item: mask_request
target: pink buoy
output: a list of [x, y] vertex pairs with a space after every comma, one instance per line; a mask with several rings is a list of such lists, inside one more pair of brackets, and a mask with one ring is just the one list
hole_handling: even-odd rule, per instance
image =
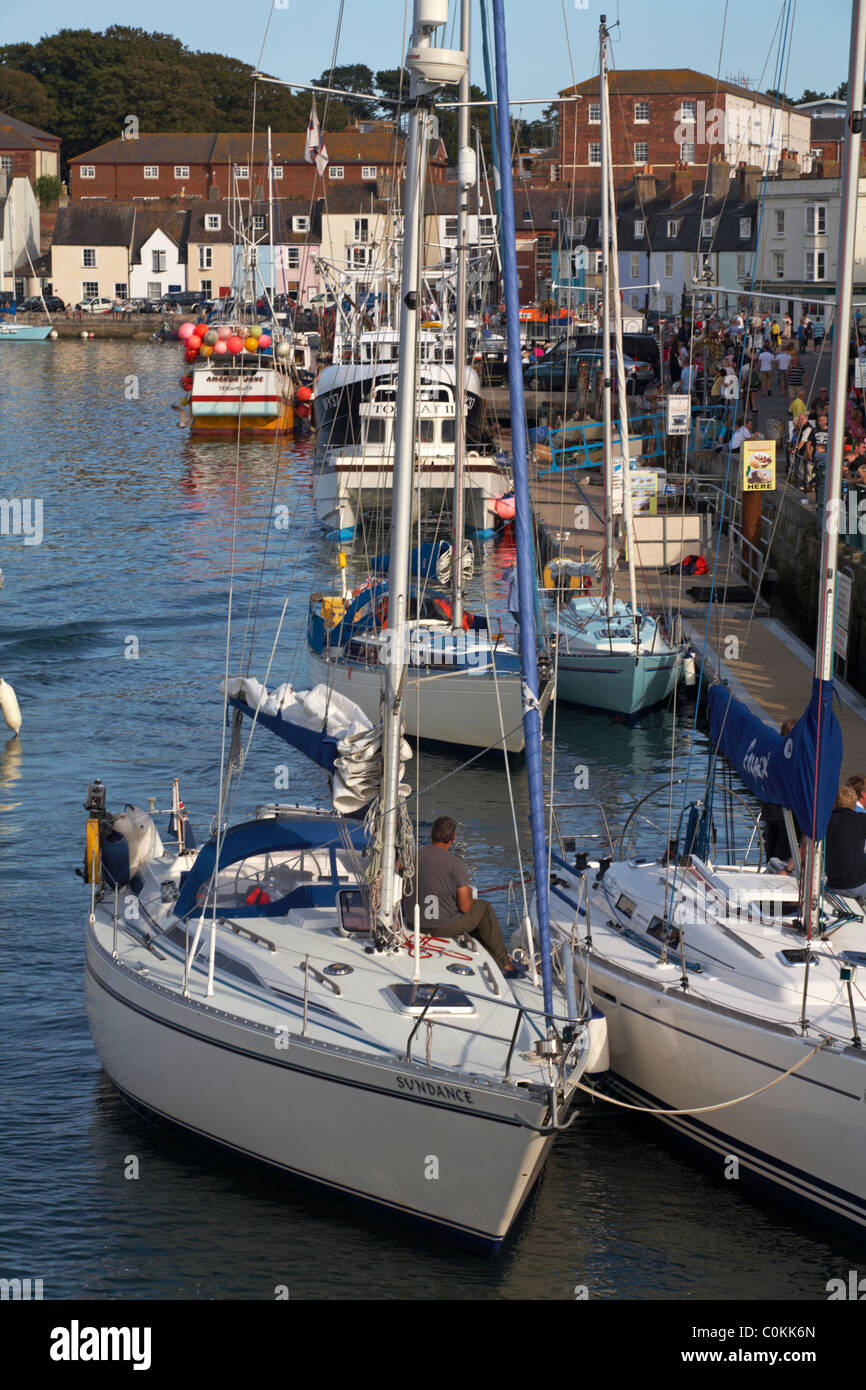
[[188, 340], [187, 339], [194, 334], [194, 326], [192, 323], [184, 322], [180, 326], [177, 332], [177, 337], [182, 341]]
[[259, 339], [259, 346], [262, 348], [267, 348], [271, 346], [272, 339], [270, 335], [263, 333]]
[[200, 348], [202, 340], [196, 333], [192, 333], [186, 340], [187, 347], [190, 349], [194, 349], [198, 350]]
[[496, 515], [501, 519], [505, 521], [510, 521], [514, 519], [516, 510], [515, 497], [511, 494], [499, 498], [494, 502], [493, 509]]
[[223, 325], [217, 329], [218, 340], [228, 340], [232, 335], [232, 329], [227, 325]]
[[214, 355], [226, 355], [228, 351], [227, 341], [219, 339], [216, 343], [213, 349]]

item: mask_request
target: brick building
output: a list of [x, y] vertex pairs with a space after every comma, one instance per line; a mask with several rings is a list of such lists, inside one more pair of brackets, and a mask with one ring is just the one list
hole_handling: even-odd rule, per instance
[[[744, 162], [762, 168], [776, 166], [784, 150], [792, 153], [802, 164], [810, 152], [810, 115], [762, 94], [689, 69], [618, 71], [610, 73], [611, 139], [615, 175], [619, 178], [645, 165], [659, 175], [668, 175], [679, 163], [691, 166], [700, 174], [712, 158], [721, 157], [734, 167]], [[558, 178], [587, 185], [598, 179], [601, 160], [599, 83], [596, 77], [560, 92], [559, 96], [579, 98], [561, 103]]]
[[52, 135], [6, 114], [0, 113], [0, 173], [5, 173], [9, 178], [26, 177], [34, 187], [38, 178], [44, 176], [59, 177], [59, 163], [60, 137]]
[[[249, 133], [140, 133], [136, 139], [118, 138], [70, 160], [70, 198], [120, 201], [186, 198], [267, 197], [268, 187], [268, 135], [259, 133], [252, 142]], [[323, 178], [318, 178], [315, 166], [304, 160], [305, 132], [271, 134], [274, 197], [309, 196], [348, 184], [373, 189], [392, 172], [403, 156], [405, 141], [389, 122], [369, 122], [324, 135], [329, 161]], [[431, 151], [430, 178], [436, 183], [444, 180], [448, 162], [442, 142]]]

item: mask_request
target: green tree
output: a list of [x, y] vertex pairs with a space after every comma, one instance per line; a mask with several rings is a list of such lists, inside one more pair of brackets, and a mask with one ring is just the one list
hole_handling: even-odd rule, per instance
[[0, 66], [0, 111], [7, 115], [53, 133], [57, 114], [55, 106], [43, 84], [31, 74], [12, 67]]
[[43, 175], [36, 179], [35, 189], [36, 195], [41, 205], [46, 206], [58, 200], [61, 190], [60, 180], [55, 176]]
[[[376, 114], [376, 104], [372, 70], [364, 64], [336, 65], [333, 70], [327, 69], [317, 78], [311, 79], [312, 84], [358, 94], [357, 96], [344, 96], [339, 99], [352, 118], [360, 120], [370, 119]], [[329, 125], [332, 130], [334, 126], [329, 113]]]

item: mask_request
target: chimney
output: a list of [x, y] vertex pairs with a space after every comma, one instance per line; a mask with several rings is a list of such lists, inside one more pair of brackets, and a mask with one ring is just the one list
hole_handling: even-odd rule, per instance
[[[826, 159], [816, 161], [813, 171], [813, 177], [832, 179], [836, 179], [840, 177], [840, 162]], [[861, 168], [860, 172], [862, 177], [866, 172], [866, 165], [861, 158]]]
[[743, 203], [756, 200], [762, 175], [762, 171], [758, 166], [754, 166], [741, 162], [738, 167], [739, 191], [739, 201]]
[[800, 169], [796, 154], [783, 148], [778, 167], [778, 176], [784, 179], [795, 178], [799, 177], [800, 173]]
[[672, 170], [669, 193], [671, 206], [692, 194], [693, 190], [693, 180], [686, 165], [679, 164]]
[[656, 195], [657, 182], [650, 165], [634, 175], [634, 184], [635, 200], [637, 204], [649, 202], [654, 199]]
[[219, 186], [215, 184], [211, 184], [207, 189], [208, 201], [215, 202], [220, 200], [220, 191]]
[[729, 193], [731, 181], [730, 179], [731, 167], [724, 158], [717, 158], [709, 161], [708, 172], [708, 197], [713, 200], [724, 198]]

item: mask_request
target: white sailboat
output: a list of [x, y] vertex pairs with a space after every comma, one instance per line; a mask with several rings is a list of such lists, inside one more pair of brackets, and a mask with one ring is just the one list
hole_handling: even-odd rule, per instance
[[[628, 464], [631, 454], [622, 341], [622, 309], [619, 291], [616, 222], [610, 137], [610, 117], [605, 31], [603, 27], [600, 59], [601, 107], [603, 307], [603, 459], [605, 486], [605, 565], [603, 593], [599, 596], [574, 595], [553, 615], [557, 699], [630, 717], [665, 702], [684, 672], [687, 653], [684, 644], [664, 629], [658, 618], [637, 606], [634, 530]], [[616, 598], [616, 576], [619, 563], [613, 515], [621, 511], [629, 584], [628, 602]], [[610, 330], [611, 313], [614, 321], [618, 407], [619, 459], [614, 459]]]
[[[396, 417], [397, 463], [389, 588], [394, 646], [386, 680], [384, 741], [358, 708], [321, 689], [301, 695], [287, 687], [270, 693], [253, 681], [239, 680], [226, 687], [226, 702], [303, 750], [332, 772], [340, 814], [270, 806], [240, 825], [224, 826], [227, 784], [222, 778], [216, 834], [195, 854], [174, 783], [170, 827], [177, 849], [166, 849], [146, 814], [108, 815], [101, 783], [89, 792], [86, 864], [92, 895], [86, 937], [88, 1011], [94, 1040], [107, 1075], [134, 1106], [199, 1138], [482, 1251], [498, 1250], [533, 1185], [589, 1060], [593, 1035], [564, 970], [565, 992], [554, 989], [544, 900], [537, 940], [542, 965], [539, 984], [530, 927], [530, 973], [508, 978], [475, 942], [421, 938], [420, 921], [404, 923], [399, 900], [415, 854], [403, 804], [401, 712], [406, 656], [417, 324], [418, 236], [406, 237], [401, 324], [401, 388]], [[447, 0], [416, 0], [408, 61], [412, 95], [407, 183], [407, 228], [416, 228], [423, 150], [431, 130], [431, 94], [466, 70], [466, 53], [432, 46], [432, 37], [447, 20]], [[524, 712], [532, 753], [528, 761], [536, 826], [543, 826], [537, 676], [527, 627]], [[370, 768], [381, 770], [378, 801], [366, 827], [343, 817], [367, 800]], [[547, 861], [543, 842], [535, 845], [536, 869]], [[120, 888], [136, 910], [119, 910]], [[529, 494], [524, 457], [520, 486]]]
[[[716, 684], [709, 692], [711, 738], [759, 800], [781, 804], [810, 830], [804, 862], [793, 875], [763, 871], [754, 860], [755, 834], [746, 837], [753, 862], [727, 862], [713, 836], [729, 817], [713, 815], [714, 753], [706, 793], [681, 817], [687, 824], [655, 858], [639, 858], [621, 842], [618, 858], [579, 868], [555, 862], [555, 922], [562, 939], [575, 940], [579, 975], [608, 1020], [614, 1094], [650, 1114], [719, 1165], [736, 1158], [739, 1179], [861, 1237], [866, 1229], [866, 1108], [865, 1000], [856, 972], [866, 965], [866, 924], [861, 903], [823, 884], [821, 843], [834, 802], [841, 764], [841, 736], [833, 714], [833, 644], [838, 538], [832, 526], [823, 526], [821, 609], [812, 701], [791, 734], [783, 739]], [[851, 317], [866, 25], [864, 0], [854, 0], [839, 255], [839, 286], [832, 368], [833, 415], [828, 450], [827, 497], [839, 496]], [[789, 817], [792, 853], [799, 860]]]

